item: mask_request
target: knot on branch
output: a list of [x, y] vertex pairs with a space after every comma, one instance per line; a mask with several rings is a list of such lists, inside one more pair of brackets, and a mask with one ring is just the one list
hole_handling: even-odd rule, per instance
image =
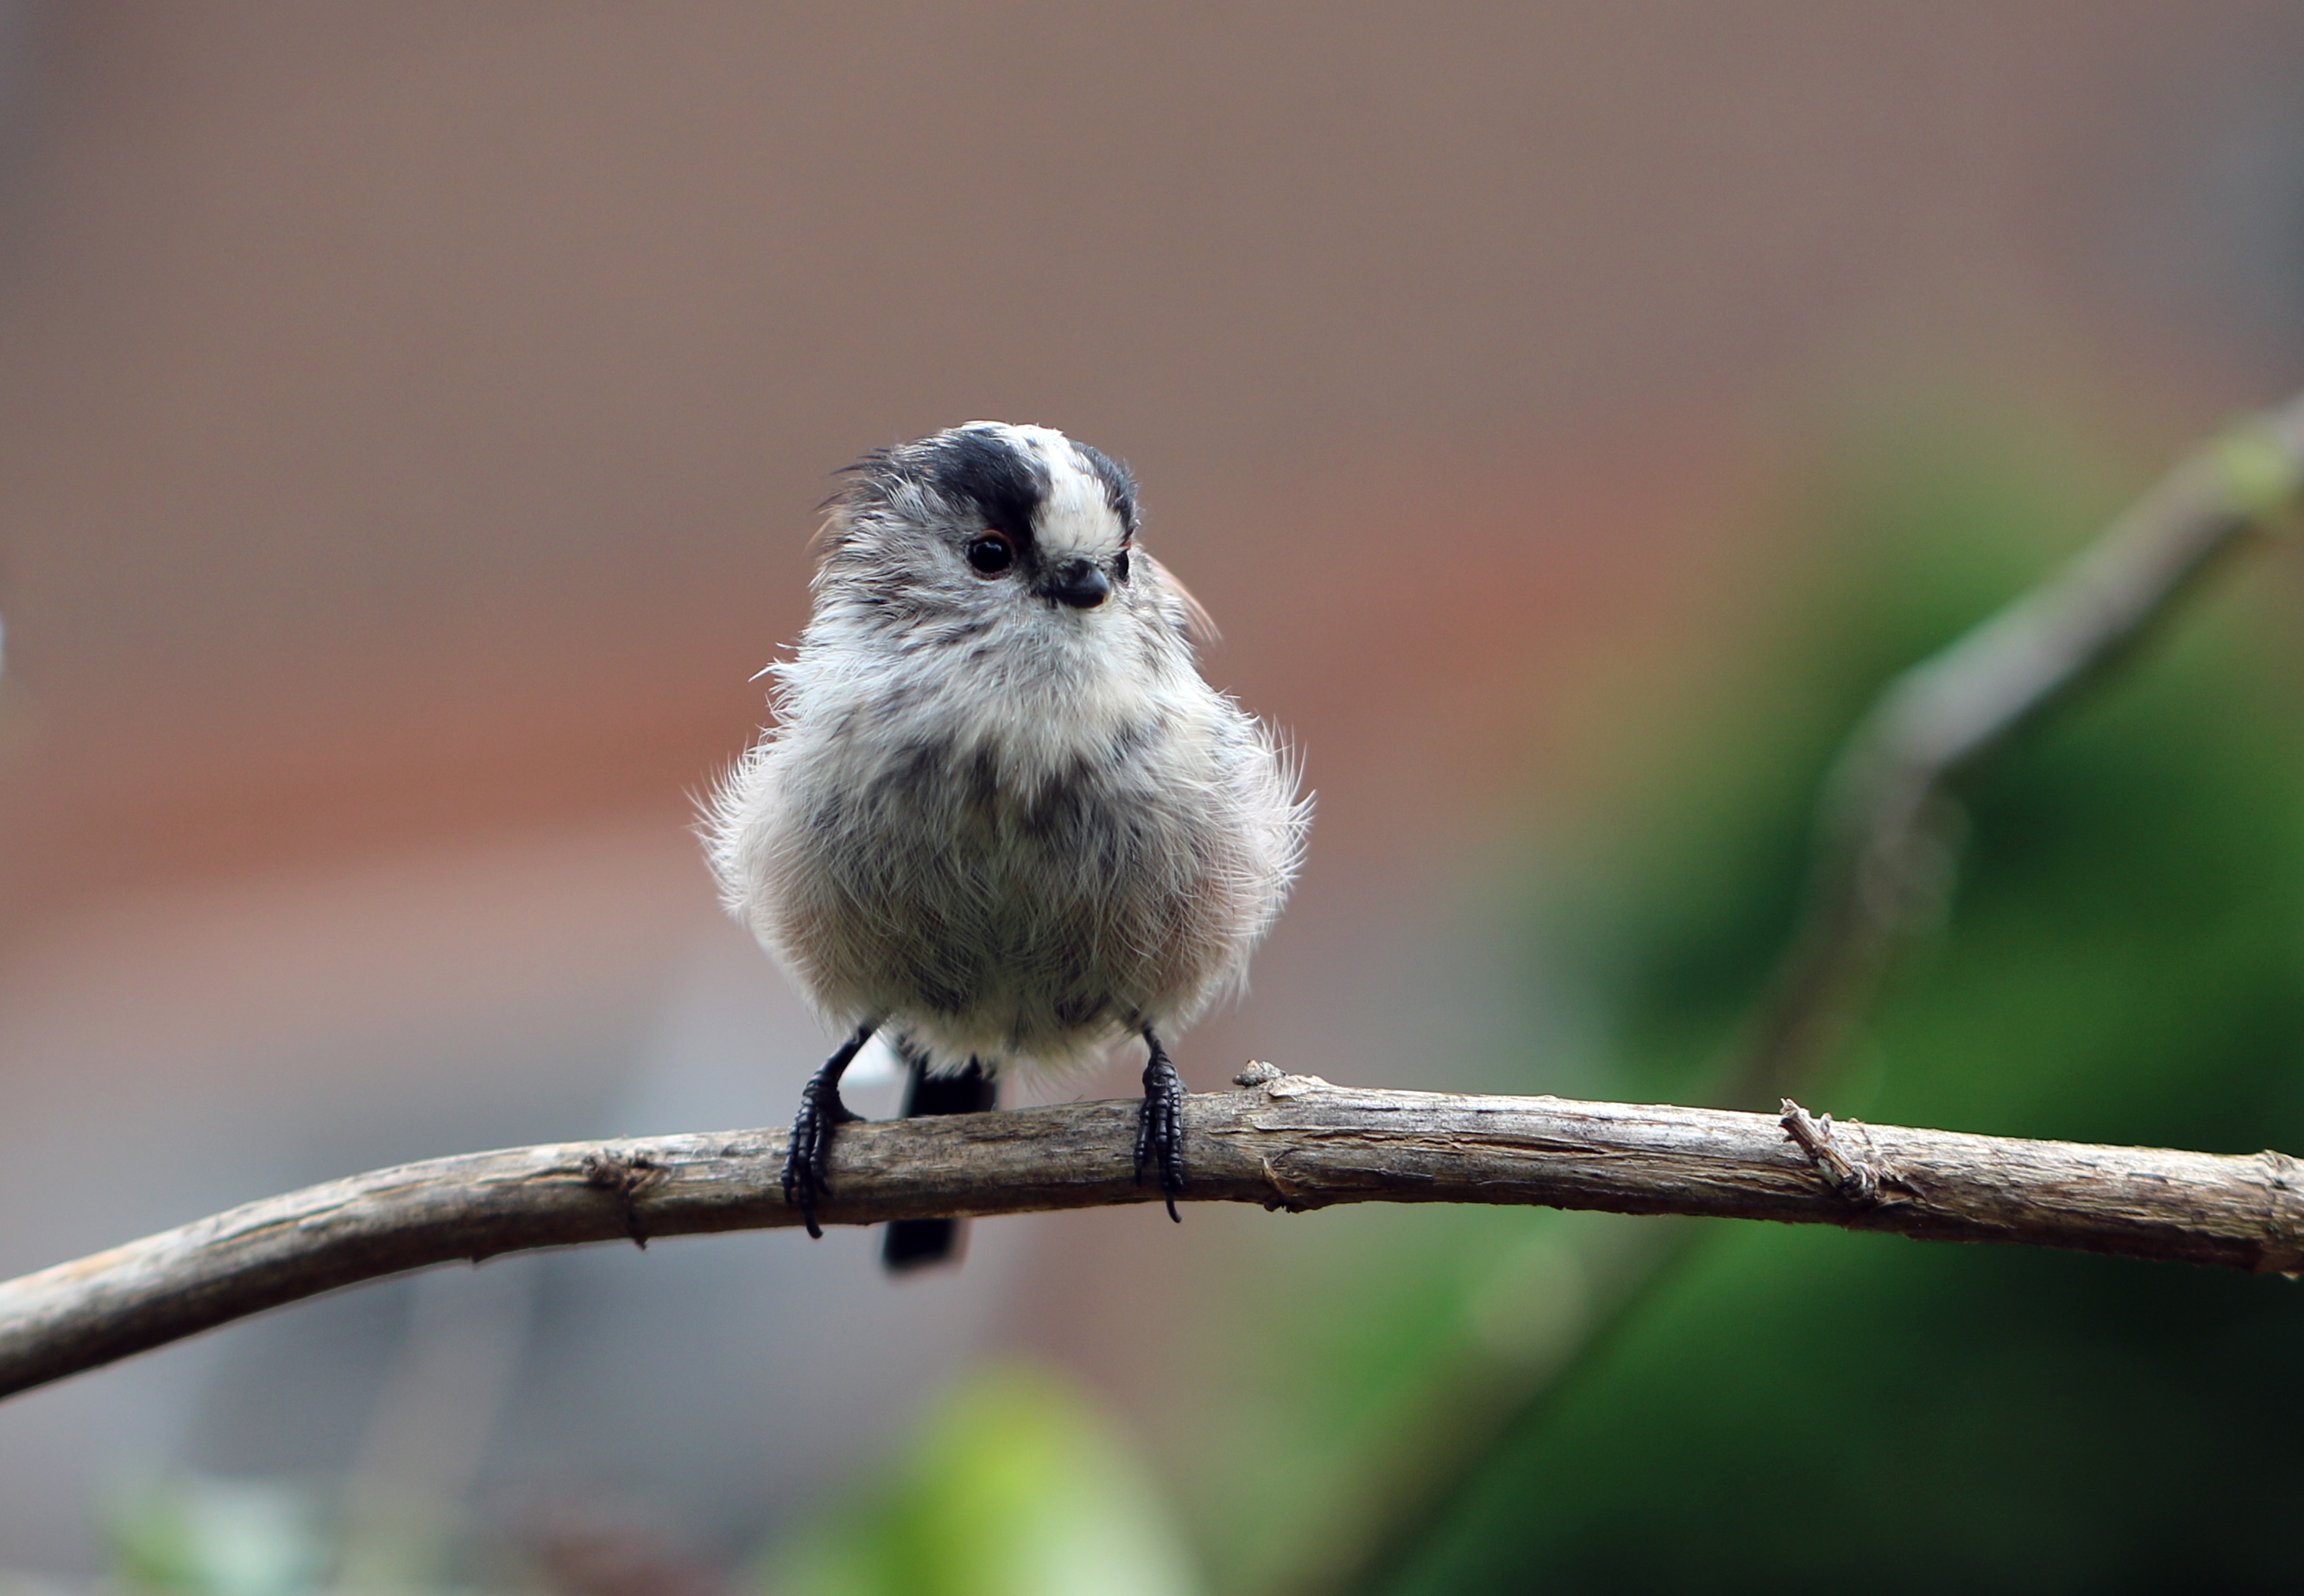
[[[1853, 1157], [1837, 1138], [1831, 1116], [1813, 1117], [1792, 1099], [1782, 1099], [1781, 1122], [1789, 1138], [1802, 1149], [1827, 1185], [1839, 1196], [1859, 1206], [1875, 1207], [1906, 1201], [1908, 1196], [1891, 1193], [1918, 1195], [1919, 1186], [1871, 1148], [1868, 1133], [1865, 1135], [1864, 1153]], [[1850, 1121], [1860, 1130], [1861, 1122]]]
[[[1248, 1090], [1262, 1092], [1267, 1098], [1286, 1098], [1326, 1087], [1329, 1084], [1317, 1077], [1293, 1076], [1267, 1061], [1251, 1060], [1233, 1078], [1233, 1084]], [[1260, 1158], [1260, 1171], [1271, 1193], [1263, 1202], [1267, 1212], [1303, 1212], [1318, 1206], [1312, 1188], [1292, 1179], [1282, 1170], [1280, 1161], [1268, 1154]]]
[[1233, 1079], [1235, 1085], [1252, 1090], [1259, 1090], [1271, 1098], [1290, 1098], [1333, 1089], [1332, 1084], [1320, 1077], [1289, 1073], [1266, 1061], [1250, 1061]]
[[2294, 1279], [2304, 1271], [2304, 1169], [2296, 1159], [2277, 1151], [2266, 1150], [2258, 1155], [2266, 1173], [2269, 1203], [2266, 1229], [2269, 1243], [2257, 1267], [2260, 1271], [2283, 1273]]
[[624, 1153], [606, 1148], [585, 1155], [581, 1168], [586, 1186], [610, 1195], [616, 1202], [627, 1232], [636, 1246], [645, 1251], [647, 1239], [640, 1222], [639, 1203], [641, 1195], [667, 1179], [671, 1171], [644, 1153]]

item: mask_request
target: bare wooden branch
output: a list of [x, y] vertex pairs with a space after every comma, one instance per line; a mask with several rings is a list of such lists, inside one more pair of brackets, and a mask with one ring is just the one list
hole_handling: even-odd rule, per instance
[[[1811, 1120], [1788, 1103], [1784, 1118], [1687, 1108], [1351, 1089], [1264, 1068], [1245, 1091], [1189, 1098], [1190, 1198], [1298, 1210], [1363, 1201], [1527, 1204], [1823, 1223], [1944, 1240], [2008, 1242], [2287, 1273], [2304, 1271], [2304, 1170], [2281, 1153], [2237, 1156], [2031, 1141]], [[525, 1249], [799, 1224], [778, 1187], [786, 1137], [778, 1131], [735, 1131], [516, 1148], [399, 1166], [274, 1197], [0, 1285], [0, 1393], [17, 1391], [278, 1305], [385, 1274]], [[1158, 1201], [1132, 1178], [1135, 1102], [1102, 1102], [845, 1127], [834, 1149], [834, 1193], [818, 1210], [824, 1223], [869, 1224], [899, 1218], [989, 1215]]]

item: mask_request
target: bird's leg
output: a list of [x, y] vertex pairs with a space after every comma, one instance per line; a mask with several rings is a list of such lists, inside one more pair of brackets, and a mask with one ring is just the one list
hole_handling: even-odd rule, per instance
[[1135, 1149], [1136, 1183], [1143, 1185], [1148, 1167], [1156, 1161], [1160, 1186], [1170, 1219], [1181, 1222], [1174, 1198], [1186, 1187], [1182, 1165], [1184, 1141], [1182, 1113], [1185, 1094], [1182, 1083], [1155, 1031], [1148, 1025], [1140, 1032], [1149, 1047], [1149, 1057], [1142, 1077], [1144, 1094]]
[[786, 1203], [800, 1207], [809, 1237], [821, 1239], [822, 1232], [814, 1213], [817, 1196], [831, 1194], [826, 1177], [832, 1138], [838, 1126], [861, 1118], [847, 1108], [839, 1094], [839, 1081], [857, 1053], [873, 1034], [877, 1022], [867, 1022], [834, 1054], [804, 1087], [800, 1109], [795, 1119], [781, 1184]]

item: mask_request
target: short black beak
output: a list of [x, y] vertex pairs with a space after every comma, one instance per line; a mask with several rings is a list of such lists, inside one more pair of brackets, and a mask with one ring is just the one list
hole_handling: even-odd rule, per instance
[[1048, 597], [1077, 609], [1092, 609], [1105, 602], [1111, 593], [1111, 581], [1099, 566], [1085, 559], [1072, 559], [1058, 568], [1046, 589]]

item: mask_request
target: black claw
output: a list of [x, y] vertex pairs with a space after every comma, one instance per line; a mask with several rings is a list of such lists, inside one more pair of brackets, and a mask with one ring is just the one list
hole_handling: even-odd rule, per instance
[[1184, 1132], [1182, 1113], [1185, 1094], [1183, 1085], [1166, 1052], [1155, 1034], [1148, 1027], [1143, 1034], [1151, 1051], [1143, 1076], [1144, 1094], [1135, 1149], [1135, 1175], [1138, 1185], [1144, 1184], [1148, 1168], [1156, 1162], [1160, 1186], [1170, 1219], [1181, 1222], [1174, 1198], [1185, 1189], [1183, 1169]]
[[847, 1108], [839, 1094], [839, 1078], [876, 1028], [867, 1024], [836, 1051], [804, 1088], [800, 1109], [795, 1119], [781, 1183], [785, 1203], [800, 1207], [809, 1236], [820, 1240], [822, 1233], [814, 1212], [817, 1196], [831, 1195], [827, 1177], [831, 1145], [836, 1127], [861, 1118]]

